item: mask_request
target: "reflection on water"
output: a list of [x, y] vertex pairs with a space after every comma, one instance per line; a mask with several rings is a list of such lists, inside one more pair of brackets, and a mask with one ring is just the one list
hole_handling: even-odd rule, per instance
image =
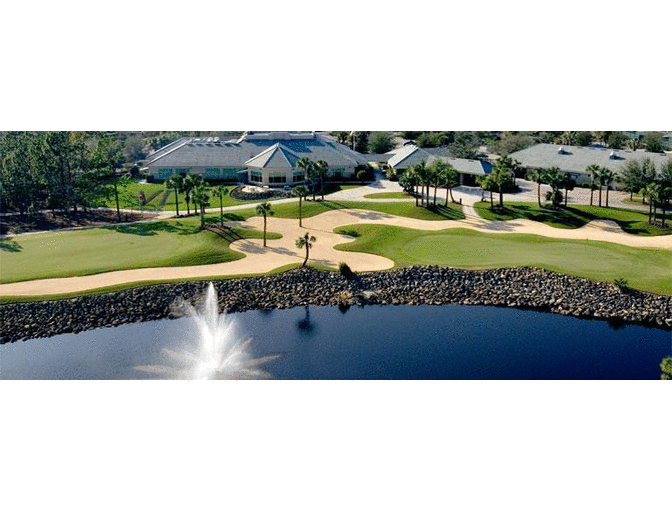
[[270, 378], [270, 375], [257, 367], [276, 358], [276, 356], [267, 356], [254, 359], [249, 352], [250, 338], [245, 338], [239, 329], [237, 322], [233, 317], [219, 313], [217, 295], [211, 282], [206, 292], [205, 301], [201, 310], [196, 310], [191, 304], [184, 302], [179, 303], [184, 313], [193, 320], [197, 327], [197, 334], [183, 344], [179, 350], [164, 348], [161, 351], [169, 364], [155, 365], [142, 365], [135, 368], [140, 371], [161, 376], [171, 379], [253, 379]]
[[[606, 321], [586, 320], [539, 312], [478, 306], [404, 306], [353, 306], [344, 314], [336, 307], [301, 307], [268, 312], [254, 311], [232, 314], [238, 325], [230, 331], [210, 314], [202, 318], [209, 329], [237, 339], [255, 338], [253, 342], [242, 345], [245, 356], [235, 349], [229, 351], [235, 366], [258, 371], [255, 360], [264, 360], [263, 370], [277, 379], [659, 379], [661, 359], [670, 355], [671, 332], [625, 324], [615, 329]], [[0, 346], [0, 377], [4, 379], [127, 379], [189, 376], [187, 367], [202, 364], [196, 376], [216, 377], [219, 368], [228, 369], [223, 357], [216, 355], [224, 347], [215, 341], [208, 355], [201, 357], [197, 354], [202, 333], [196, 321], [186, 318], [134, 324]], [[138, 366], [167, 366], [166, 371], [146, 372], [134, 370]]]

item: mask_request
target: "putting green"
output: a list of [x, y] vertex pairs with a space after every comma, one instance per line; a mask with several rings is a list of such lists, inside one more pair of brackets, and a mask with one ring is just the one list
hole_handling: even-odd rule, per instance
[[617, 278], [625, 278], [633, 288], [664, 294], [672, 295], [672, 258], [669, 251], [635, 248], [605, 242], [555, 239], [526, 234], [508, 234], [492, 235], [462, 228], [431, 232], [381, 225], [351, 225], [337, 228], [336, 232], [354, 231], [360, 234], [352, 243], [337, 245], [337, 249], [345, 251], [359, 251], [391, 258], [397, 267], [418, 264], [431, 264], [465, 268], [492, 268], [499, 267], [532, 266], [596, 280], [611, 282]]

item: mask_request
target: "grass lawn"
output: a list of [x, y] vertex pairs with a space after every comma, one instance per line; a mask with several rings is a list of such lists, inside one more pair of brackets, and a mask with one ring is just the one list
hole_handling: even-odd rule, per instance
[[[200, 219], [196, 218], [163, 221], [39, 234], [15, 238], [0, 247], [0, 283], [5, 283], [36, 279], [87, 275], [111, 271], [147, 267], [203, 265], [237, 260], [245, 256], [229, 249], [229, 241], [212, 232], [199, 230]], [[239, 228], [234, 230], [241, 238], [263, 238], [263, 231]], [[268, 232], [267, 238], [272, 239], [281, 237], [276, 233]]]
[[483, 219], [494, 220], [508, 220], [520, 218], [524, 218], [544, 223], [556, 228], [580, 228], [595, 219], [614, 220], [626, 232], [632, 234], [646, 236], [667, 235], [672, 234], [672, 219], [670, 214], [665, 214], [669, 225], [666, 229], [648, 223], [648, 214], [640, 211], [620, 208], [609, 208], [585, 205], [574, 205], [558, 210], [539, 208], [538, 204], [525, 202], [505, 202], [503, 211], [497, 208], [491, 211], [489, 203], [483, 202], [477, 202], [474, 207]]
[[[416, 219], [429, 220], [456, 220], [465, 218], [460, 205], [450, 204], [447, 208], [441, 205], [431, 209], [416, 206], [411, 202], [381, 203], [361, 201], [340, 201], [322, 200], [314, 201], [303, 201], [302, 208], [303, 218], [311, 217], [331, 210], [344, 209], [358, 209], [367, 210]], [[299, 218], [299, 206], [298, 202], [272, 205], [272, 210], [276, 212], [273, 217], [284, 218]], [[224, 218], [233, 221], [241, 221], [256, 215], [254, 208], [228, 212], [224, 211]]]
[[325, 195], [326, 195], [340, 191], [359, 188], [365, 185], [361, 184], [341, 184], [331, 183], [327, 182], [325, 186]]
[[375, 193], [364, 195], [364, 198], [377, 199], [399, 199], [414, 198], [410, 194], [403, 192], [378, 192], [380, 193]]
[[429, 232], [390, 226], [364, 224], [339, 227], [335, 232], [346, 233], [358, 232], [359, 236], [353, 242], [336, 246], [339, 250], [371, 253], [389, 258], [399, 267], [417, 264], [430, 264], [464, 268], [489, 268], [523, 266], [532, 266], [568, 274], [611, 283], [617, 278], [626, 278], [630, 287], [661, 294], [672, 295], [672, 258], [669, 251], [640, 249], [603, 242], [560, 240], [525, 234], [488, 234], [466, 229], [453, 229], [434, 232]]
[[[151, 202], [142, 207], [145, 210], [157, 210], [176, 211], [175, 198], [175, 194], [172, 189], [163, 207], [159, 205], [163, 195], [166, 190], [165, 184], [161, 183], [141, 183], [133, 178], [126, 188], [120, 188], [120, 207], [126, 209], [140, 210], [139, 197], [139, 192], [143, 191], [147, 199], [157, 191], [161, 191]], [[228, 195], [223, 198], [222, 203], [223, 207], [227, 207], [252, 203], [256, 203], [261, 201], [244, 201], [236, 200]], [[185, 214], [187, 210], [184, 194], [180, 192], [178, 202], [180, 214]], [[210, 208], [220, 207], [220, 199], [214, 196], [210, 198]], [[112, 208], [116, 207], [114, 196], [105, 201], [104, 206]], [[234, 184], [224, 185], [230, 192], [236, 185]], [[190, 203], [190, 211], [193, 211], [193, 203]]]
[[[229, 249], [230, 242], [211, 232], [199, 230], [200, 218], [195, 216], [179, 219], [39, 234], [3, 240], [0, 246], [0, 283], [6, 283], [36, 279], [87, 275], [110, 271], [148, 267], [181, 266], [200, 265], [232, 261], [244, 256]], [[429, 220], [456, 219], [463, 216], [458, 206], [429, 210], [417, 207], [412, 203], [387, 203], [308, 201], [303, 204], [303, 217], [310, 217], [332, 209], [357, 208]], [[298, 202], [273, 206], [275, 215], [268, 220], [269, 239], [278, 238], [279, 234], [273, 232], [273, 217], [288, 218], [298, 218]], [[226, 221], [241, 221], [257, 214], [252, 208], [223, 214]], [[234, 229], [240, 236], [248, 238], [262, 238], [263, 232], [250, 229]], [[206, 215], [206, 222], [219, 223], [219, 212]]]
[[[191, 278], [173, 279], [157, 281], [148, 281], [132, 282], [89, 290], [60, 294], [55, 294], [44, 296], [0, 296], [0, 304], [18, 303], [51, 300], [67, 299], [86, 295], [101, 294], [130, 289], [138, 287], [142, 287], [166, 283], [176, 283], [192, 281], [203, 281], [202, 277]], [[236, 278], [250, 277], [277, 274], [285, 272], [295, 268], [301, 267], [302, 263], [298, 262], [274, 269], [266, 273], [253, 273], [241, 275], [224, 275], [206, 279], [209, 281], [215, 281]], [[337, 269], [319, 264], [308, 262], [307, 266], [322, 270], [335, 272]]]

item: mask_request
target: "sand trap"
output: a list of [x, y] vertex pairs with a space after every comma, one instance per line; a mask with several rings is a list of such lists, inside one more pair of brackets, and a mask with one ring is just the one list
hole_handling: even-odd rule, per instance
[[[231, 243], [231, 248], [246, 255], [245, 259], [219, 264], [183, 267], [148, 268], [110, 272], [88, 276], [27, 281], [0, 285], [0, 296], [24, 296], [47, 295], [75, 292], [134, 282], [188, 278], [205, 278], [218, 276], [263, 273], [282, 266], [303, 261], [306, 252], [295, 247], [295, 240], [308, 232], [318, 238], [310, 252], [310, 261], [336, 268], [340, 262], [346, 262], [354, 271], [368, 271], [389, 269], [393, 267], [393, 262], [385, 257], [362, 253], [337, 251], [333, 247], [338, 244], [352, 242], [353, 238], [333, 233], [334, 228], [345, 225], [358, 224], [382, 224], [431, 231], [436, 231], [451, 228], [468, 228], [483, 232], [498, 234], [513, 233], [531, 234], [562, 239], [605, 241], [640, 248], [651, 248], [672, 250], [672, 236], [643, 237], [631, 235], [622, 231], [615, 222], [603, 220], [594, 221], [578, 229], [558, 229], [531, 220], [491, 221], [482, 219], [470, 205], [464, 205], [466, 220], [429, 221], [400, 217], [372, 211], [345, 209], [331, 211], [303, 220], [303, 227], [299, 227], [297, 219], [268, 218], [268, 230], [282, 234], [284, 238], [267, 241], [267, 248], [263, 247], [263, 239], [245, 239]], [[243, 222], [230, 223], [240, 226], [263, 229], [263, 218], [253, 217]]]

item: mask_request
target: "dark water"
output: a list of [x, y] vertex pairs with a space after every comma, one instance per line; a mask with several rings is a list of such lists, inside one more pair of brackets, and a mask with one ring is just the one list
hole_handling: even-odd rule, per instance
[[[280, 358], [264, 366], [277, 379], [659, 379], [659, 361], [672, 352], [672, 333], [630, 324], [616, 328], [604, 321], [591, 321], [538, 312], [505, 308], [457, 306], [382, 306], [354, 307], [343, 313], [334, 307], [315, 307], [268, 311], [253, 311], [234, 314], [243, 331], [254, 338], [250, 348], [255, 357], [280, 353]], [[160, 351], [163, 347], [174, 348], [196, 333], [190, 318], [127, 325], [0, 346], [0, 379], [133, 379], [154, 377], [133, 369], [139, 365], [165, 363]]]

